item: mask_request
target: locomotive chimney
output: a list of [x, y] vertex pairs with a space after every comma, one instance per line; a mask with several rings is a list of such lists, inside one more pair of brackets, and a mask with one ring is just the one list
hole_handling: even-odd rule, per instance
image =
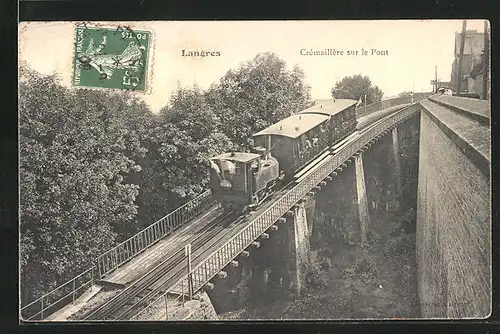
[[264, 147], [259, 146], [255, 146], [257, 147], [254, 147], [254, 152], [258, 154], [263, 158], [265, 158], [266, 154], [266, 150], [267, 151]]

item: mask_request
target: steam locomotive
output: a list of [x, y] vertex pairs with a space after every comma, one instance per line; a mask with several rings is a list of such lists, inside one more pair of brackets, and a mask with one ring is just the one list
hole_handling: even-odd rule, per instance
[[254, 144], [253, 152], [238, 152], [224, 153], [210, 159], [210, 185], [213, 195], [224, 207], [233, 209], [256, 208], [275, 191], [292, 180], [296, 173], [326, 150], [353, 132], [357, 127], [356, 114], [357, 101], [345, 99], [331, 99], [317, 102], [311, 107], [286, 118], [253, 135]]

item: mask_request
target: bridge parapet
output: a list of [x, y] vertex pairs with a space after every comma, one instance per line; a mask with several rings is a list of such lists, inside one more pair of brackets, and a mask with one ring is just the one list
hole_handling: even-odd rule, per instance
[[489, 101], [463, 97], [459, 97], [443, 95], [434, 95], [429, 97], [429, 101], [430, 100], [455, 111], [462, 113], [466, 113], [470, 117], [485, 125], [489, 125], [491, 116], [491, 102]]
[[490, 173], [490, 163], [491, 139], [489, 123], [489, 118], [491, 107], [489, 102], [480, 100], [460, 97], [440, 96], [433, 96], [426, 100], [419, 102], [426, 113], [433, 121], [469, 158], [488, 178]]
[[417, 262], [419, 277], [419, 297], [422, 316], [426, 318], [486, 318], [491, 312], [491, 222], [490, 146], [489, 102], [460, 97], [440, 96], [433, 96], [421, 103], [418, 185], [417, 212]]

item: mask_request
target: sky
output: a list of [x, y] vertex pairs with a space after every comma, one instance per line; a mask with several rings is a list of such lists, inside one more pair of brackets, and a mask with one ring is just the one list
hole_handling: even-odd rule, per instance
[[[450, 81], [453, 58], [455, 33], [462, 30], [462, 20], [391, 20], [382, 21], [184, 21], [102, 22], [98, 24], [110, 26], [128, 26], [135, 30], [148, 30], [152, 32], [152, 40], [148, 78], [148, 92], [140, 93], [153, 111], [158, 111], [167, 103], [171, 94], [178, 86], [189, 87], [195, 84], [204, 89], [217, 82], [228, 70], [237, 68], [240, 63], [250, 60], [261, 52], [273, 52], [285, 61], [290, 70], [296, 64], [304, 71], [306, 83], [311, 87], [312, 99], [328, 99], [333, 86], [344, 77], [359, 74], [369, 76], [373, 84], [382, 89], [385, 99], [404, 91], [424, 92], [433, 90], [430, 81], [434, 79], [435, 66], [442, 81]], [[71, 86], [73, 72], [74, 52], [76, 36], [76, 22], [22, 22], [19, 27], [19, 60], [26, 62], [36, 71], [46, 74], [58, 73], [64, 85]], [[318, 56], [302, 55], [300, 50], [319, 50], [332, 49], [345, 51], [343, 55]], [[182, 57], [182, 49], [189, 51], [219, 51], [221, 56], [197, 57]], [[484, 31], [484, 20], [467, 20], [467, 30]], [[348, 50], [358, 50], [358, 55], [347, 55]], [[380, 51], [385, 55], [372, 55], [372, 49]], [[359, 55], [362, 49], [368, 50], [368, 55]]]

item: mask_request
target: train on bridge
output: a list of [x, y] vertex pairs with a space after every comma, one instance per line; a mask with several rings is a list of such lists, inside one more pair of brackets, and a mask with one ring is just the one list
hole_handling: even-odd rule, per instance
[[357, 125], [356, 116], [357, 101], [348, 99], [333, 99], [318, 102], [311, 107], [290, 116], [268, 127], [253, 135], [254, 144], [253, 152], [236, 152], [224, 153], [210, 159], [210, 187], [215, 198], [225, 207], [229, 209], [255, 209], [272, 194], [291, 181], [296, 173], [334, 145], [355, 131]]

